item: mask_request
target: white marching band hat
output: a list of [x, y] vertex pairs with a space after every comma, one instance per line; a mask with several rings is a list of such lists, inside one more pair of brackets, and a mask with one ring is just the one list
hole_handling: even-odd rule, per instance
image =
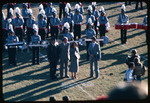
[[90, 4], [87, 9], [88, 10], [91, 12], [92, 12], [92, 6]]
[[92, 2], [92, 6], [96, 6], [96, 2]]
[[93, 25], [91, 17], [90, 19], [89, 17], [88, 22], [89, 25]]
[[65, 28], [68, 29], [70, 28], [70, 26], [68, 22], [67, 21], [64, 25]]
[[42, 8], [39, 13], [39, 14], [44, 15], [45, 15], [45, 12]]
[[13, 15], [13, 9], [11, 7], [9, 10], [9, 13]]
[[76, 4], [75, 7], [76, 10], [79, 11], [80, 11], [80, 5], [78, 4]]
[[55, 8], [53, 8], [52, 11], [55, 15], [57, 12]]
[[71, 9], [71, 6], [69, 2], [68, 4], [67, 2], [66, 7], [68, 7], [68, 9]]
[[69, 11], [69, 9], [66, 5], [65, 10], [65, 12], [68, 13]]
[[41, 10], [43, 9], [43, 5], [41, 3], [39, 6], [40, 11]]
[[124, 11], [126, 11], [126, 8], [124, 4], [121, 6], [121, 9]]
[[28, 9], [27, 13], [28, 11], [28, 14], [32, 15], [32, 9]]
[[19, 15], [20, 14], [20, 10], [19, 7], [16, 7], [15, 11], [17, 12], [15, 13]]
[[105, 10], [103, 6], [100, 8], [100, 11], [103, 13], [105, 13]]
[[38, 32], [38, 26], [35, 24], [33, 24], [33, 30], [37, 32]]

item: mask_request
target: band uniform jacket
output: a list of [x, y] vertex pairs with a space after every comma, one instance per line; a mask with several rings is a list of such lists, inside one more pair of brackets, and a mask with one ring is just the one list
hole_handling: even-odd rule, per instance
[[98, 61], [98, 59], [101, 59], [101, 51], [100, 47], [98, 43], [95, 43], [94, 47], [91, 46], [93, 46], [91, 42], [88, 49], [89, 57], [90, 55], [89, 60], [91, 60], [92, 59], [91, 54], [93, 54], [96, 61]]

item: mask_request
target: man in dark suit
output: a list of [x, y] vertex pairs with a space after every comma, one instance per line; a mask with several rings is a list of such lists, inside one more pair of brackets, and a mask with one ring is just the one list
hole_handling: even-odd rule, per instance
[[60, 45], [59, 47], [60, 53], [59, 52], [60, 62], [60, 78], [63, 78], [63, 67], [64, 69], [63, 65], [65, 64], [65, 77], [68, 78], [69, 78], [68, 73], [68, 62], [70, 59], [70, 44], [68, 43], [68, 39], [69, 38], [65, 37], [64, 36], [63, 41]]
[[96, 37], [92, 37], [92, 44], [91, 42], [88, 48], [89, 57], [90, 63], [90, 77], [93, 77], [93, 62], [95, 66], [95, 70], [96, 78], [100, 77], [99, 76], [99, 72], [98, 68], [99, 70], [98, 65], [98, 61], [102, 60], [101, 59], [101, 51], [100, 46], [97, 42], [96, 44]]
[[51, 42], [48, 46], [47, 51], [48, 60], [50, 64], [50, 78], [52, 79], [56, 79], [57, 78], [55, 74], [56, 74], [57, 63], [59, 59], [59, 55], [57, 54], [59, 54], [59, 50], [58, 45], [56, 42], [56, 39], [53, 37], [52, 36]]

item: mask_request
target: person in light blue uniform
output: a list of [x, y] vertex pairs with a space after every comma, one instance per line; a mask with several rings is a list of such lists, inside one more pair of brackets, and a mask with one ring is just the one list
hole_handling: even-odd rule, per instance
[[33, 24], [36, 24], [36, 22], [34, 18], [32, 13], [29, 13], [29, 17], [26, 22], [27, 24], [26, 23], [27, 27], [27, 43], [29, 44], [31, 40], [31, 36], [33, 35]]
[[[65, 13], [65, 17], [63, 17], [62, 21], [62, 25], [64, 25], [67, 21], [69, 23], [70, 27], [70, 32], [72, 32], [72, 21], [70, 17], [68, 12]], [[62, 32], [65, 32], [65, 28], [64, 31]]]
[[[119, 14], [118, 21], [119, 24], [125, 24], [129, 23], [129, 20], [128, 15], [125, 14], [126, 10], [124, 5], [122, 5], [121, 10], [121, 14]], [[122, 44], [126, 44], [127, 40], [127, 36], [126, 38], [127, 34], [127, 30], [123, 29], [121, 29], [121, 42]]]
[[22, 16], [24, 20], [23, 30], [25, 31], [26, 26], [26, 22], [29, 17], [28, 12], [28, 4], [26, 3], [24, 3], [24, 5], [22, 9]]
[[51, 26], [51, 35], [53, 38], [55, 33], [55, 37], [57, 40], [58, 36], [58, 31], [59, 33], [58, 28], [59, 30], [58, 26], [60, 25], [60, 21], [58, 17], [57, 18], [57, 13], [55, 8], [53, 8], [52, 13], [53, 11], [53, 16], [50, 20]]
[[83, 22], [83, 18], [82, 14], [78, 13], [80, 12], [80, 9], [78, 7], [76, 10], [76, 14], [75, 12], [73, 19], [74, 23], [74, 40], [76, 40], [76, 36], [78, 36], [78, 39], [81, 38], [81, 23]]
[[42, 14], [40, 14], [40, 19], [38, 20], [39, 34], [41, 36], [41, 40], [45, 40], [46, 38], [45, 39], [46, 34], [45, 30], [47, 25], [47, 21], [44, 19], [44, 15]]
[[51, 27], [50, 19], [53, 17], [53, 12], [52, 11], [53, 7], [52, 6], [52, 2], [49, 2], [46, 9], [45, 8], [45, 13], [47, 17], [47, 31], [48, 29], [47, 34], [47, 36], [48, 38], [49, 28], [50, 30], [49, 25]]
[[[34, 28], [33, 29], [34, 35], [31, 36], [31, 44], [40, 44], [41, 38], [41, 37], [38, 33], [38, 28], [34, 23]], [[41, 48], [37, 47], [32, 47], [32, 65], [36, 64], [35, 63], [35, 51], [37, 54], [37, 64], [40, 64], [39, 53], [40, 50], [39, 49]]]
[[[17, 46], [8, 46], [8, 52], [9, 62], [9, 66], [12, 65], [16, 66], [17, 65], [16, 62], [16, 50]], [[8, 36], [6, 40], [7, 40], [7, 43], [15, 43], [19, 42], [19, 40], [17, 36], [16, 36], [14, 31], [12, 30], [14, 29], [10, 29], [8, 33]]]
[[88, 9], [88, 13], [86, 17], [86, 25], [87, 25], [86, 29], [88, 29], [88, 19], [91, 18], [93, 24], [95, 22], [95, 18], [93, 14], [92, 16], [92, 7], [93, 6], [89, 5], [87, 11]]
[[95, 19], [94, 24], [94, 28], [96, 32], [96, 38], [98, 33], [97, 28], [97, 24], [99, 16], [99, 12], [100, 11], [96, 10], [96, 2], [92, 2], [92, 7], [93, 11], [92, 9], [92, 15], [94, 15]]
[[16, 16], [12, 21], [12, 23], [15, 29], [15, 33], [19, 38], [20, 41], [23, 41], [23, 35], [24, 31], [23, 28], [24, 22], [23, 18], [20, 14], [20, 9], [18, 8], [16, 8]]
[[101, 14], [99, 18], [98, 17], [99, 27], [100, 37], [105, 36], [106, 30], [106, 24], [108, 23], [108, 19], [105, 14], [104, 8], [102, 6], [100, 10]]
[[[96, 36], [96, 33], [94, 29], [93, 28], [93, 24], [91, 18], [88, 20], [88, 30], [87, 28], [85, 32], [86, 34], [86, 38], [88, 39], [92, 39], [93, 36]], [[87, 53], [87, 60], [89, 60], [88, 48], [90, 43], [92, 42], [90, 41], [86, 41], [86, 45]]]
[[70, 26], [68, 22], [67, 21], [64, 25], [65, 29], [65, 33], [63, 34], [63, 38], [66, 37], [68, 38], [68, 41], [73, 41], [74, 36], [72, 32], [69, 32], [70, 28]]

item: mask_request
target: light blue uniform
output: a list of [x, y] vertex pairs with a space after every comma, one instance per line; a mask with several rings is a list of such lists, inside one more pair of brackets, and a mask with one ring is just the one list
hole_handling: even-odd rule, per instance
[[86, 24], [88, 24], [88, 19], [91, 18], [92, 19], [92, 23], [94, 23], [95, 19], [94, 15], [91, 15], [87, 14], [86, 19]]
[[80, 14], [74, 14], [73, 18], [74, 22], [74, 24], [81, 24], [82, 21], [83, 23], [83, 16]]
[[31, 36], [31, 42], [34, 44], [38, 44], [39, 41], [41, 41], [41, 39], [40, 35], [35, 35], [35, 34]]
[[24, 22], [23, 18], [22, 17], [16, 18], [18, 17], [14, 18], [12, 21], [12, 24], [17, 27], [23, 26]]
[[52, 8], [54, 7], [48, 7], [45, 9], [45, 13], [48, 18], [53, 17], [53, 15]]
[[28, 18], [26, 24], [28, 28], [33, 28], [33, 24], [37, 23], [36, 22], [34, 19]]
[[65, 17], [67, 16], [63, 17], [62, 24], [63, 26], [64, 24], [64, 23], [68, 22], [70, 25], [72, 22], [72, 21], [70, 17]]
[[90, 39], [94, 36], [96, 36], [96, 33], [94, 29], [86, 29], [85, 34], [86, 32], [86, 37]]
[[67, 37], [68, 39], [68, 41], [74, 40], [72, 39], [74, 38], [73, 34], [69, 33], [65, 33], [64, 32], [63, 37]]
[[45, 19], [41, 20], [43, 19], [39, 19], [38, 22], [38, 27], [42, 29], [44, 29], [47, 25], [47, 21]]
[[108, 22], [108, 18], [105, 16], [100, 16], [98, 20], [99, 24], [101, 24], [102, 25], [107, 23]]
[[23, 18], [29, 18], [28, 12], [27, 11], [28, 9], [23, 8], [22, 10], [22, 14]]
[[54, 17], [56, 18], [52, 17], [50, 20], [51, 26], [58, 26], [60, 23], [60, 21], [58, 17]]

